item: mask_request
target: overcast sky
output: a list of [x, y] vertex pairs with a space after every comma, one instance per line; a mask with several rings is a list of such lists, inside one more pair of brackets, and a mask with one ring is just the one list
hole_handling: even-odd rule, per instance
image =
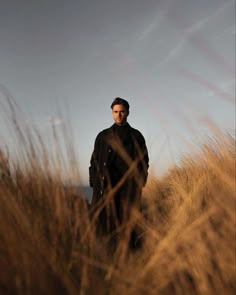
[[[110, 104], [117, 95], [128, 100], [131, 105], [129, 123], [142, 132], [146, 139], [150, 155], [151, 172], [161, 174], [184, 153], [189, 151], [189, 143], [194, 142], [209, 132], [204, 118], [212, 119], [222, 130], [234, 130], [235, 123], [235, 1], [229, 0], [115, 0], [63, 0], [0, 0], [0, 99], [4, 102], [5, 95], [1, 89], [7, 89], [27, 116], [28, 122], [35, 121], [42, 135], [47, 133], [50, 125], [55, 124], [59, 128], [69, 120], [74, 133], [75, 146], [78, 153], [82, 180], [86, 184], [88, 180], [88, 168], [95, 138], [98, 132], [112, 125], [113, 121], [111, 115]], [[6, 126], [1, 123], [0, 128], [1, 144], [8, 136]], [[62, 111], [64, 120], [58, 114], [58, 108]]]

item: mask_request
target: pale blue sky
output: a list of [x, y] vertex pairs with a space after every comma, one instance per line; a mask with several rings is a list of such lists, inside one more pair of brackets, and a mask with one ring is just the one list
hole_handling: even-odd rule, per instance
[[[0, 85], [6, 87], [26, 114], [28, 122], [34, 121], [38, 126], [42, 134], [46, 135], [50, 126], [54, 122], [59, 129], [64, 122], [58, 115], [58, 106], [62, 110], [64, 117], [69, 119], [74, 133], [75, 146], [78, 153], [82, 182], [88, 183], [88, 168], [95, 138], [98, 132], [114, 123], [111, 116], [110, 104], [117, 95], [128, 100], [131, 106], [129, 121], [132, 126], [140, 130], [146, 139], [150, 155], [150, 170], [161, 175], [184, 153], [190, 150], [190, 143], [210, 132], [202, 119], [207, 117], [213, 120], [223, 130], [234, 130], [235, 123], [235, 1], [227, 0], [129, 0], [123, 1], [102, 0], [98, 1], [46, 0], [31, 1], [23, 0], [0, 0]], [[10, 139], [6, 127], [1, 123], [0, 127], [1, 141]], [[4, 101], [4, 94], [0, 94], [0, 100]]]

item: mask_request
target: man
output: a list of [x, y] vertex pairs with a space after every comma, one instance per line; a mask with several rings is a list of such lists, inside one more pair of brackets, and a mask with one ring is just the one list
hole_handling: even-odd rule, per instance
[[89, 167], [90, 185], [93, 189], [92, 208], [99, 213], [98, 218], [99, 233], [110, 233], [126, 223], [130, 220], [133, 208], [139, 209], [142, 189], [147, 180], [149, 159], [144, 137], [139, 131], [133, 128], [128, 124], [127, 119], [129, 112], [129, 103], [124, 99], [117, 97], [111, 105], [112, 113], [114, 120], [114, 124], [109, 128], [102, 131], [97, 135]]

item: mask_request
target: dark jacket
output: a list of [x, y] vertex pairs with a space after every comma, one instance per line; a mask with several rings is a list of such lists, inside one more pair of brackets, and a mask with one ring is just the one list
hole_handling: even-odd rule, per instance
[[128, 182], [132, 182], [135, 186], [143, 187], [147, 180], [149, 161], [147, 149], [143, 135], [137, 130], [133, 128], [127, 123], [125, 126], [119, 126], [114, 124], [109, 128], [102, 131], [97, 135], [90, 163], [89, 174], [90, 186], [93, 187], [93, 197], [92, 204], [96, 203], [104, 194], [108, 185], [114, 186], [131, 167], [134, 168], [129, 171], [129, 175], [127, 178]]

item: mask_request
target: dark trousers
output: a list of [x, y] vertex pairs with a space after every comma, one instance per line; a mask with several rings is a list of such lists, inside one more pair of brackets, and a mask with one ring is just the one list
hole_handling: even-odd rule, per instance
[[[110, 200], [100, 213], [97, 220], [97, 234], [100, 235], [107, 236], [110, 240], [111, 244], [115, 247], [119, 241], [120, 237], [124, 237], [124, 233], [126, 232], [126, 239], [128, 230], [130, 247], [135, 248], [137, 237], [135, 229], [135, 222], [132, 213], [136, 210], [140, 210], [141, 188], [133, 185], [133, 183], [129, 182], [119, 188], [117, 192], [112, 196], [110, 196]], [[106, 198], [109, 194], [109, 190], [103, 197], [103, 202], [105, 202]]]

